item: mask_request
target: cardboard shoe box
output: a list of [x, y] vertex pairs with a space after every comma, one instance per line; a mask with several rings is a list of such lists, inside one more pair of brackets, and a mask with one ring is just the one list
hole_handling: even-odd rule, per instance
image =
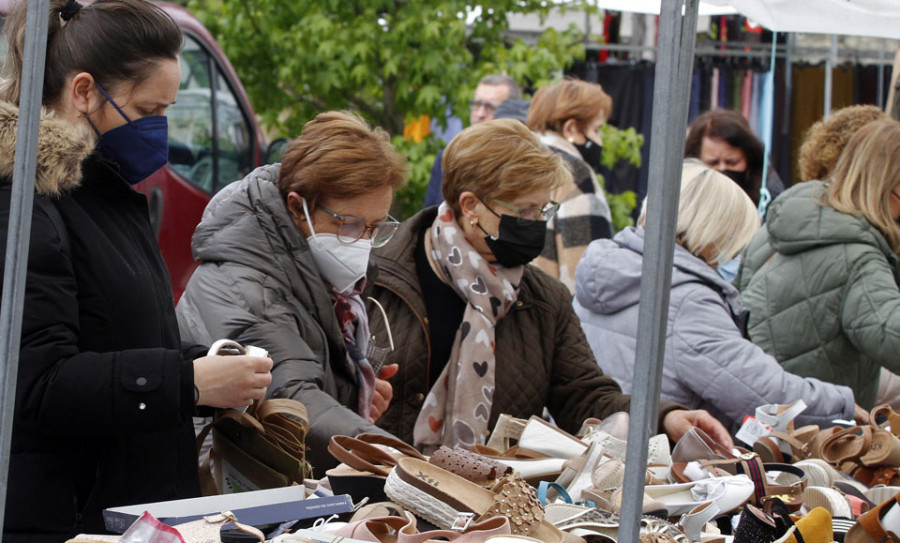
[[103, 511], [106, 530], [121, 534], [146, 511], [162, 522], [171, 526], [188, 522], [225, 511], [232, 511], [240, 523], [258, 526], [346, 513], [353, 510], [353, 504], [349, 495], [339, 495], [327, 497], [309, 497], [307, 488], [301, 485], [287, 487], [153, 503], [110, 508]]

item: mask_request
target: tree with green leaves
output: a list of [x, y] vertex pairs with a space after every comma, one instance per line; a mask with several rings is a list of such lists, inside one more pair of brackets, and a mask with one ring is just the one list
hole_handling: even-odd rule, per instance
[[[445, 123], [449, 109], [459, 118], [468, 119], [468, 102], [480, 77], [490, 73], [507, 73], [525, 87], [537, 87], [559, 74], [575, 59], [584, 57], [583, 36], [574, 29], [559, 31], [548, 28], [533, 45], [507, 38], [509, 14], [537, 14], [545, 17], [550, 9], [559, 5], [545, 0], [484, 0], [475, 8], [454, 0], [190, 0], [189, 7], [216, 37], [244, 83], [256, 111], [271, 133], [293, 137], [299, 135], [303, 124], [320, 112], [333, 109], [352, 109], [393, 134], [395, 145], [410, 158], [411, 180], [397, 195], [397, 213], [405, 218], [421, 205], [429, 170], [441, 143], [430, 137], [418, 142], [402, 139], [404, 125], [424, 114]], [[578, 9], [590, 9], [583, 0], [576, 0]]]

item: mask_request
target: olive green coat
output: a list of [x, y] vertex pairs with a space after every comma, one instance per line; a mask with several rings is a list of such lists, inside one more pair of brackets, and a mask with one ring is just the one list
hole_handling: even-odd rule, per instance
[[880, 366], [900, 373], [900, 262], [881, 233], [863, 217], [843, 213], [821, 203], [824, 183], [813, 181], [795, 186], [781, 195], [770, 207], [766, 225], [753, 240], [745, 253], [737, 283], [750, 314], [748, 331], [752, 340], [777, 359], [789, 372], [852, 387], [858, 405], [871, 409], [874, 404], [878, 387]]

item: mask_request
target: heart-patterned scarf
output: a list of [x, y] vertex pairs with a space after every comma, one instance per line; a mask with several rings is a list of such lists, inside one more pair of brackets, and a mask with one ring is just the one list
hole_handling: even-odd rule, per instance
[[459, 445], [466, 447], [484, 443], [490, 416], [495, 383], [495, 325], [509, 310], [517, 298], [519, 284], [524, 271], [524, 266], [508, 268], [488, 263], [467, 240], [452, 211], [446, 203], [441, 203], [430, 233], [431, 254], [439, 278], [454, 289], [467, 302], [462, 321], [456, 335], [449, 360], [425, 400], [414, 427], [414, 444], [429, 453], [441, 445], [452, 447]]

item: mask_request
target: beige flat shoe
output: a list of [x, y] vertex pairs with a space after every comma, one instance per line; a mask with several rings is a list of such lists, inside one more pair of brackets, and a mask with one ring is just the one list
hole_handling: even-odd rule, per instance
[[391, 472], [385, 483], [385, 492], [391, 499], [442, 529], [451, 529], [458, 520], [467, 516], [478, 522], [497, 516], [508, 517], [512, 534], [534, 537], [548, 543], [562, 543], [563, 537], [561, 532], [544, 519], [544, 510], [531, 487], [523, 479], [507, 475], [489, 490], [420, 459], [402, 458]]

